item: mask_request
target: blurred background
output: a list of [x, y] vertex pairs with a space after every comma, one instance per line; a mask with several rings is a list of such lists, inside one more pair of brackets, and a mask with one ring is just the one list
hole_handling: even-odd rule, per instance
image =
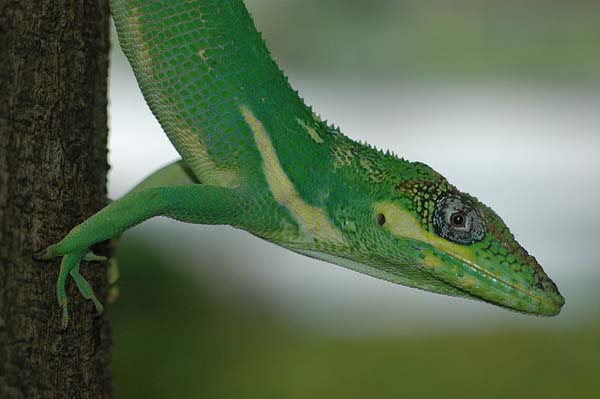
[[[430, 165], [464, 191], [475, 195], [502, 216], [520, 241], [540, 262], [568, 300], [560, 315], [551, 319], [526, 316], [480, 303], [436, 295], [388, 283], [301, 256], [231, 228], [188, 225], [156, 218], [123, 235], [118, 248], [121, 298], [109, 308], [114, 334], [114, 374], [117, 398], [207, 397], [212, 398], [395, 398], [400, 397], [577, 398], [600, 397], [600, 268], [598, 199], [600, 192], [600, 5], [597, 1], [378, 0], [245, 0], [277, 61], [309, 104], [349, 136]], [[109, 196], [117, 198], [154, 170], [178, 157], [144, 102], [129, 67], [114, 37], [110, 75], [110, 157]]]

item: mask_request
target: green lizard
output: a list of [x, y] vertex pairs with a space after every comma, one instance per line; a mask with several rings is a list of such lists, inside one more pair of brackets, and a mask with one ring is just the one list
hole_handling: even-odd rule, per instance
[[352, 140], [321, 120], [301, 99], [271, 57], [242, 0], [157, 1], [153, 0], [111, 0], [110, 4], [121, 46], [128, 58], [146, 100], [182, 159], [156, 172], [128, 194], [115, 201], [70, 231], [63, 240], [36, 254], [41, 259], [63, 256], [56, 290], [65, 327], [68, 321], [66, 282], [70, 275], [84, 297], [93, 301], [98, 311], [102, 311], [101, 303], [79, 271], [81, 262], [98, 258], [88, 249], [94, 244], [110, 238], [151, 217], [162, 215], [189, 223], [231, 225], [293, 251], [392, 282], [437, 293], [480, 300], [525, 313], [550, 316], [558, 314], [565, 300], [534, 258], [518, 244], [499, 216], [472, 196], [461, 192], [426, 164], [408, 161]]

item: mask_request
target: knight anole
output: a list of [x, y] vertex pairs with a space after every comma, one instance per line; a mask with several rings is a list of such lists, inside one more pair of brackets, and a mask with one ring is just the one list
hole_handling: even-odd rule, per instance
[[115, 236], [146, 219], [160, 215], [190, 223], [230, 225], [302, 254], [330, 262], [385, 280], [438, 293], [481, 300], [522, 312], [541, 315], [556, 315], [565, 301], [537, 262], [516, 241], [499, 216], [475, 198], [460, 191], [425, 164], [408, 161], [352, 140], [322, 121], [295, 92], [270, 55], [241, 0], [156, 1], [152, 0], [110, 1], [121, 47], [129, 60], [148, 105], [182, 158], [149, 177], [143, 184], [72, 229], [63, 240], [37, 254], [44, 259], [63, 256], [57, 288], [65, 326], [68, 320], [65, 281], [71, 275], [85, 298], [92, 299], [100, 311], [102, 307], [90, 286], [79, 273], [80, 262], [95, 258], [89, 249], [93, 244]]

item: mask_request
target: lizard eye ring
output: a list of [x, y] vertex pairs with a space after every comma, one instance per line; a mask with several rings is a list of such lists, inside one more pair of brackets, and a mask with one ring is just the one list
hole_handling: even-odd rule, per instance
[[468, 199], [457, 196], [448, 196], [438, 201], [433, 219], [433, 224], [436, 234], [452, 242], [464, 245], [468, 245], [481, 240], [485, 235], [485, 224], [476, 209]]

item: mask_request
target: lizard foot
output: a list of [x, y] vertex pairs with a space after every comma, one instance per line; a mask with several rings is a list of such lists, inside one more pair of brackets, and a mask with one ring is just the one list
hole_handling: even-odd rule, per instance
[[[73, 278], [81, 294], [84, 298], [92, 301], [98, 314], [102, 314], [104, 307], [98, 299], [89, 283], [80, 273], [80, 265], [82, 260], [89, 261], [102, 261], [107, 258], [98, 256], [91, 252], [83, 252], [75, 252], [64, 254], [60, 267], [60, 271], [56, 285], [56, 292], [58, 303], [62, 310], [61, 323], [61, 328], [66, 329], [69, 321], [68, 300], [65, 287], [66, 282], [69, 275]], [[36, 253], [34, 256], [39, 259], [47, 259], [61, 255], [56, 253], [56, 244]]]
[[120, 274], [117, 259], [114, 257], [110, 257], [108, 264], [107, 275], [109, 286], [109, 290], [107, 296], [107, 303], [112, 304], [118, 299], [119, 295], [119, 288], [117, 284], [118, 279]]

